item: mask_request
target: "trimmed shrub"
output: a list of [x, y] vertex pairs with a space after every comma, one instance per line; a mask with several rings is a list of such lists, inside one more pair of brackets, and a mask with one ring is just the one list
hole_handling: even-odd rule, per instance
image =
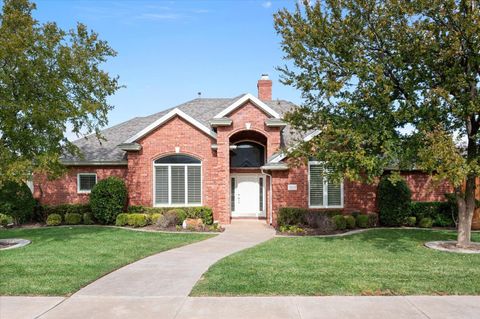
[[326, 233], [331, 232], [335, 229], [335, 225], [333, 221], [329, 212], [315, 211], [306, 211], [303, 217], [306, 227], [314, 228]]
[[398, 226], [402, 225], [406, 217], [410, 215], [411, 192], [406, 182], [402, 179], [393, 184], [388, 177], [387, 175], [380, 180], [378, 187], [378, 204], [380, 215], [380, 221], [382, 225], [389, 226]]
[[155, 225], [162, 214], [156, 213], [154, 213], [150, 215], [150, 223]]
[[14, 221], [12, 217], [8, 215], [0, 213], [0, 224], [1, 226], [6, 227], [8, 225], [13, 223]]
[[356, 219], [356, 223], [359, 228], [368, 228], [369, 226], [369, 216], [365, 214], [359, 214]]
[[82, 215], [81, 215], [77, 213], [67, 213], [64, 218], [65, 224], [70, 225], [74, 225], [81, 224], [82, 220]]
[[176, 210], [170, 210], [164, 214], [159, 217], [156, 225], [161, 228], [167, 228], [169, 227], [178, 225], [178, 218]]
[[47, 226], [56, 226], [61, 225], [62, 221], [62, 216], [58, 214], [50, 214], [47, 218], [46, 222]]
[[90, 225], [94, 224], [93, 217], [92, 219], [92, 214], [90, 213], [84, 213], [83, 216], [83, 223], [86, 225]]
[[48, 215], [54, 214], [58, 214], [62, 216], [64, 218], [66, 214], [70, 213], [74, 213], [82, 215], [86, 213], [91, 213], [91, 208], [89, 204], [62, 204], [58, 205], [53, 205], [55, 206], [46, 205], [42, 207], [44, 218], [46, 219]]
[[355, 218], [351, 215], [348, 215], [344, 216], [346, 223], [346, 228], [349, 229], [354, 229], [356, 226], [356, 222]]
[[431, 228], [433, 226], [433, 222], [431, 218], [425, 217], [426, 218], [422, 218], [419, 223], [419, 227], [424, 228]]
[[305, 223], [304, 219], [305, 209], [301, 208], [289, 207], [283, 207], [279, 209], [278, 218], [277, 222], [279, 226], [286, 226], [301, 225]]
[[28, 186], [24, 183], [18, 184], [14, 182], [5, 182], [0, 189], [0, 211], [5, 214], [11, 216], [14, 220], [15, 224], [21, 224], [27, 221], [31, 220], [35, 204], [35, 201], [31, 192]]
[[346, 220], [343, 215], [336, 215], [332, 217], [333, 221], [335, 225], [336, 230], [343, 230], [346, 228], [347, 224], [346, 225]]
[[138, 205], [128, 206], [128, 212], [131, 213], [147, 213], [147, 207], [142, 206]]
[[102, 224], [110, 224], [115, 222], [117, 215], [124, 211], [127, 199], [127, 189], [123, 180], [116, 177], [109, 177], [98, 182], [93, 188], [90, 195], [90, 203], [93, 215], [98, 222]]
[[415, 216], [409, 216], [411, 217], [407, 217], [405, 221], [405, 226], [413, 227], [417, 224], [416, 223], [417, 220]]
[[453, 220], [457, 218], [457, 210], [456, 201], [451, 200], [444, 202], [412, 202], [410, 205], [410, 211], [411, 215], [416, 217], [418, 221], [427, 217], [432, 219], [434, 226], [443, 227], [451, 227], [455, 226], [455, 221]]
[[128, 224], [128, 219], [130, 214], [126, 213], [121, 213], [117, 215], [115, 225], [118, 226], [124, 226]]
[[211, 208], [202, 206], [203, 207], [190, 207], [185, 209], [186, 215], [185, 219], [186, 218], [191, 218], [196, 219], [200, 218], [205, 225], [209, 225], [213, 224], [213, 212]]
[[134, 227], [143, 227], [148, 225], [149, 221], [148, 215], [146, 214], [140, 214], [136, 213], [134, 214], [126, 214], [128, 215], [127, 219], [128, 221], [128, 225]]

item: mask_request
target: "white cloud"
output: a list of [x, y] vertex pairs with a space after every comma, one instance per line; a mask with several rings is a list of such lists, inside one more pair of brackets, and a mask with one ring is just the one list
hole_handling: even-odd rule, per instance
[[264, 8], [270, 8], [272, 6], [272, 2], [270, 1], [265, 1], [267, 2], [263, 2], [262, 5]]

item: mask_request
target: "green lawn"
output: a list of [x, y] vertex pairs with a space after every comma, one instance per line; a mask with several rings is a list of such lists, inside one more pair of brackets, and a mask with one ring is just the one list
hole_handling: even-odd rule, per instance
[[[302, 237], [296, 238], [276, 238], [260, 245], [230, 256], [214, 264], [194, 288], [191, 294], [195, 296], [208, 295], [218, 296], [229, 295], [359, 295], [462, 294], [480, 294], [480, 255], [455, 254], [431, 250], [423, 246], [423, 242], [435, 240], [455, 240], [455, 233], [448, 231], [414, 230], [391, 230], [373, 230], [363, 233], [345, 237], [329, 238]], [[473, 239], [480, 242], [480, 233], [474, 233]]]
[[33, 241], [27, 246], [16, 249], [0, 251], [0, 295], [64, 295], [72, 293], [101, 276], [132, 262], [152, 254], [208, 238], [211, 235], [199, 234], [176, 234], [141, 232], [111, 228], [91, 226], [84, 227], [68, 227], [0, 230], [0, 238], [23, 238]]

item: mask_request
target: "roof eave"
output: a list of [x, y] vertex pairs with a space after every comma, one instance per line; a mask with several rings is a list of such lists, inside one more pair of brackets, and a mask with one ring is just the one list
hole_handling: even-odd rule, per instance
[[87, 161], [89, 160], [81, 161], [73, 161], [61, 160], [61, 163], [66, 166], [124, 166], [128, 165], [128, 161], [126, 160], [120, 160], [114, 161], [116, 160], [104, 161]]
[[143, 148], [142, 147], [139, 143], [134, 142], [136, 143], [123, 143], [118, 145], [117, 147], [122, 150], [127, 151], [139, 151]]

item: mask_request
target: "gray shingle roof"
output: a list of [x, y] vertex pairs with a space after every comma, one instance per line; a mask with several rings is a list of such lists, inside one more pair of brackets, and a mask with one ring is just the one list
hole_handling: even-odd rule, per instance
[[[173, 109], [177, 108], [199, 121], [206, 126], [210, 127], [209, 121], [217, 114], [243, 96], [243, 94], [233, 98], [198, 98], [179, 105], [145, 117], [137, 117], [109, 128], [104, 129], [101, 133], [105, 140], [98, 140], [95, 135], [84, 137], [73, 142], [80, 149], [83, 154], [83, 158], [77, 158], [70, 156], [64, 156], [64, 162], [116, 162], [126, 160], [126, 152], [116, 147]], [[278, 113], [282, 115], [296, 106], [291, 102], [283, 100], [263, 101]], [[287, 146], [291, 134], [288, 126], [283, 130], [282, 137], [282, 144]]]

